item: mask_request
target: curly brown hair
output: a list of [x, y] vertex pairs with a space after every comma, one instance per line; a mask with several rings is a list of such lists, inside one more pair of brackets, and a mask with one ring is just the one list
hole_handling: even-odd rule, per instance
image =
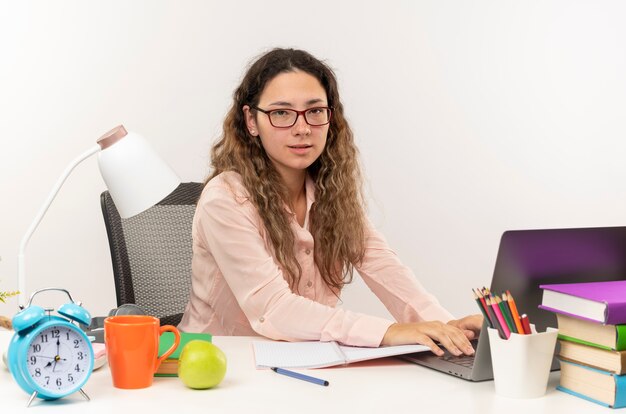
[[315, 248], [314, 258], [325, 284], [337, 294], [345, 284], [352, 281], [354, 266], [362, 260], [365, 248], [365, 228], [364, 199], [362, 193], [362, 179], [358, 158], [358, 151], [354, 143], [353, 134], [345, 118], [335, 75], [328, 66], [305, 51], [278, 48], [265, 53], [251, 65], [233, 96], [233, 104], [226, 117], [223, 126], [223, 135], [211, 150], [211, 163], [214, 170], [206, 182], [225, 171], [233, 171], [239, 174], [252, 202], [258, 210], [274, 250], [275, 258], [286, 274], [286, 278], [291, 288], [296, 290], [301, 276], [301, 268], [295, 257], [294, 246], [294, 235], [290, 227], [291, 217], [283, 206], [288, 202], [287, 190], [280, 175], [263, 149], [259, 139], [249, 134], [243, 110], [244, 105], [257, 106], [265, 85], [280, 73], [301, 71], [316, 77], [325, 90], [329, 105], [333, 112], [325, 147], [320, 156], [307, 170], [315, 184], [315, 201], [311, 208], [309, 220]]

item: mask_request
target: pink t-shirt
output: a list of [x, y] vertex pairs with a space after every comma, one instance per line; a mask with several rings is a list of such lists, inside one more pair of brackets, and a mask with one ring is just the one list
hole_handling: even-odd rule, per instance
[[[314, 261], [314, 240], [308, 229], [309, 212], [315, 196], [314, 183], [308, 177], [306, 183], [307, 209], [304, 226], [300, 226], [294, 216], [291, 226], [295, 236], [295, 254], [303, 273], [296, 293], [291, 290], [274, 258], [271, 243], [266, 238], [262, 220], [253, 204], [248, 200], [247, 193], [237, 172], [225, 172], [212, 179], [205, 187], [198, 203], [193, 225], [192, 289], [189, 302], [179, 328], [188, 332], [208, 332], [214, 335], [260, 335], [277, 340], [297, 341], [304, 340], [337, 341], [343, 344], [358, 346], [379, 346], [387, 329], [394, 321], [351, 311], [335, 307], [339, 299], [324, 283]], [[416, 279], [411, 270], [402, 264], [381, 235], [368, 223], [365, 255], [361, 264], [355, 269], [398, 322], [417, 322], [425, 320], [439, 320], [446, 322], [453, 318]]]

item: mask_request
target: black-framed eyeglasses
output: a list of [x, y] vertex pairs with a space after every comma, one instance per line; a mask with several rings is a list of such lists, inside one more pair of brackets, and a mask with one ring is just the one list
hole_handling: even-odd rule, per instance
[[272, 126], [278, 128], [289, 128], [296, 124], [298, 116], [303, 116], [307, 124], [311, 126], [322, 126], [329, 123], [332, 115], [332, 109], [328, 107], [315, 107], [300, 111], [292, 109], [282, 109], [264, 110], [253, 105], [252, 108], [261, 112], [267, 115]]

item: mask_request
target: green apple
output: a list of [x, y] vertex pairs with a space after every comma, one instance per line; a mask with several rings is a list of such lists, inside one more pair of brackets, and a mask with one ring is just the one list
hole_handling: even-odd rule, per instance
[[218, 347], [211, 343], [203, 340], [192, 340], [187, 343], [182, 350], [179, 357], [178, 370], [178, 376], [185, 385], [193, 389], [206, 389], [211, 388], [219, 384], [223, 379], [226, 373], [227, 362], [225, 354]]

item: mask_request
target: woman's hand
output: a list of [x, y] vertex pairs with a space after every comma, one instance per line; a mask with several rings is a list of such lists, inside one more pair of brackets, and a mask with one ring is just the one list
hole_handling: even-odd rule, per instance
[[[477, 321], [474, 316], [470, 316], [457, 321], [451, 321], [447, 324], [439, 321], [434, 321], [411, 323], [396, 323], [390, 326], [384, 336], [381, 345], [423, 344], [429, 347], [433, 353], [439, 356], [444, 354], [443, 350], [435, 343], [438, 342], [454, 355], [460, 355], [462, 354], [471, 355], [475, 352], [469, 341], [467, 331], [473, 332], [472, 327], [477, 326], [480, 331], [480, 324], [476, 325]], [[454, 325], [459, 323], [459, 327]]]
[[483, 323], [483, 316], [480, 314], [476, 314], [474, 315], [470, 315], [460, 319], [456, 320], [452, 320], [447, 323], [462, 330], [468, 339], [473, 339], [477, 338], [480, 333], [481, 328]]

